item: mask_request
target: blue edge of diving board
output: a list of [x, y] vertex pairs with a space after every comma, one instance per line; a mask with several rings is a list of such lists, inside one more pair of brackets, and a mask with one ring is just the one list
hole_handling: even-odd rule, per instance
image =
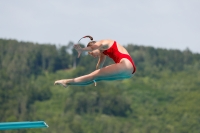
[[49, 126], [43, 121], [26, 121], [22, 122], [6, 122], [0, 123], [0, 130], [7, 130], [18, 129], [33, 128], [46, 128]]

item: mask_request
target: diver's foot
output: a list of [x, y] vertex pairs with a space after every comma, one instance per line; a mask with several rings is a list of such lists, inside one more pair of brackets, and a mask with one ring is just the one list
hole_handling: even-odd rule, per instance
[[54, 85], [62, 85], [63, 87], [67, 87], [67, 85], [66, 80], [58, 80], [54, 82]]

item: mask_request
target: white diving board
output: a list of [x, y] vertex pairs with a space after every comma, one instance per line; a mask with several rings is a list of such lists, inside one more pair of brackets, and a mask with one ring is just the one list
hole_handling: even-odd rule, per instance
[[49, 126], [43, 121], [25, 121], [23, 122], [0, 122], [0, 130], [9, 130], [18, 129], [33, 128], [46, 128]]

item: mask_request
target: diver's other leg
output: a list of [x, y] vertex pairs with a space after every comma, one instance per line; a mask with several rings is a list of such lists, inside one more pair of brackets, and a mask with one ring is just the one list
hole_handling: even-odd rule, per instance
[[116, 63], [118, 64], [113, 64], [105, 67], [101, 69], [96, 70], [93, 72], [87, 75], [81, 76], [73, 79], [69, 79], [59, 80], [54, 83], [57, 84], [62, 84], [64, 87], [66, 84], [73, 85], [87, 85], [93, 83], [94, 80], [98, 81], [105, 80], [115, 80], [127, 78], [131, 77], [132, 73], [132, 68], [128, 67], [125, 67], [127, 66], [123, 64], [125, 63]]

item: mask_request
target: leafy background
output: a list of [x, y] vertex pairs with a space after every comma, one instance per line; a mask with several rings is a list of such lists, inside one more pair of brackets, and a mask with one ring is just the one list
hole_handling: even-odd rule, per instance
[[[135, 44], [128, 44], [125, 46], [134, 60], [137, 67], [137, 72], [132, 78], [124, 80], [114, 81], [107, 82], [107, 81], [98, 82], [96, 88], [93, 84], [88, 86], [71, 86], [67, 88], [52, 85], [56, 79], [70, 78], [75, 77], [89, 73], [95, 70], [96, 60], [84, 53], [80, 59], [76, 58], [77, 54], [73, 47], [73, 42], [69, 42], [66, 46], [57, 46], [53, 44], [40, 44], [29, 42], [22, 42], [10, 39], [0, 39], [0, 122], [23, 121], [33, 121], [44, 120], [50, 127], [46, 129], [36, 129], [14, 130], [0, 131], [4, 133], [75, 133], [200, 133], [200, 108], [199, 104], [200, 98], [200, 54], [196, 53], [192, 53], [188, 48], [183, 51], [172, 49], [164, 49], [149, 47], [139, 46]], [[113, 63], [111, 59], [107, 59], [105, 65]]]

